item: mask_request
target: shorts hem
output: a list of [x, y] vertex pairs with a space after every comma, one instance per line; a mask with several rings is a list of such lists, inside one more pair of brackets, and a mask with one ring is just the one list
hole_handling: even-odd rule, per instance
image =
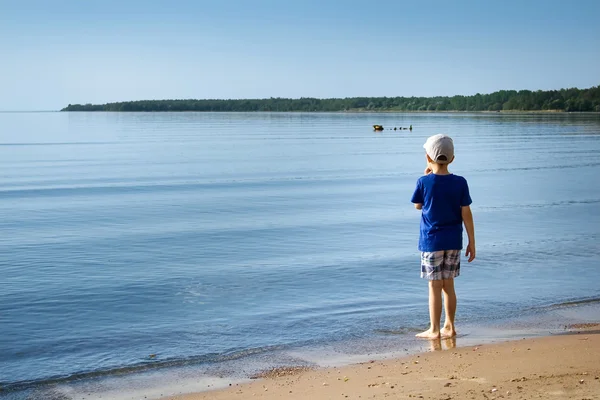
[[434, 276], [423, 273], [421, 273], [421, 278], [425, 280], [431, 281], [438, 280], [443, 280], [452, 279], [456, 278], [460, 276], [460, 272], [458, 271], [457, 270], [454, 274], [450, 274], [453, 276], [442, 277], [444, 276]]

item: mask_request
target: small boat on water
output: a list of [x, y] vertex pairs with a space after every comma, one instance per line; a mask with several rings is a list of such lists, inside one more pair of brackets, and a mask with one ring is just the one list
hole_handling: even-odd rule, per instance
[[[400, 127], [388, 128], [391, 130], [408, 130], [412, 131], [412, 123], [409, 128], [405, 127]], [[384, 129], [385, 128], [381, 125], [375, 124], [377, 125], [373, 125], [374, 132], [375, 131], [383, 131]]]

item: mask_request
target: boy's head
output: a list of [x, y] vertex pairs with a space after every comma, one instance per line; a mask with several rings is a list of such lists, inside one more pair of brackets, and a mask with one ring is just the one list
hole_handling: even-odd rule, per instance
[[429, 137], [423, 146], [429, 159], [433, 162], [439, 164], [448, 164], [452, 162], [454, 158], [454, 149], [453, 140], [449, 136], [442, 134], [438, 134], [433, 136]]

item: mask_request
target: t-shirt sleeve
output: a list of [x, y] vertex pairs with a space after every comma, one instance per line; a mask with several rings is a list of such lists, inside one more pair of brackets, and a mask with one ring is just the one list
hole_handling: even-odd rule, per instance
[[423, 204], [424, 202], [422, 186], [420, 181], [417, 181], [417, 184], [414, 192], [412, 196], [411, 202], [417, 204]]
[[468, 184], [466, 180], [464, 180], [464, 186], [460, 202], [461, 207], [468, 206], [472, 203], [472, 200], [470, 196]]

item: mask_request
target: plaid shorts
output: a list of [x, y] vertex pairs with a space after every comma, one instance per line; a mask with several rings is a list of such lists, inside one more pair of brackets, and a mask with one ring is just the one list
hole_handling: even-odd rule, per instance
[[421, 253], [421, 278], [429, 280], [440, 280], [454, 278], [460, 275], [460, 262], [461, 250], [444, 250], [446, 251], [424, 252]]

